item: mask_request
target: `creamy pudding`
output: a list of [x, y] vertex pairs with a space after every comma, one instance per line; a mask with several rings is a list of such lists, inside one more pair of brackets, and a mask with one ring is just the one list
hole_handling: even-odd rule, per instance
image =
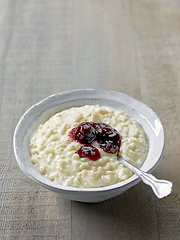
[[[117, 154], [121, 155], [126, 160], [135, 166], [140, 168], [146, 159], [148, 151], [148, 146], [145, 133], [136, 120], [132, 119], [128, 115], [124, 113], [109, 107], [105, 107], [90, 105], [72, 108], [64, 110], [56, 114], [43, 124], [41, 124], [33, 134], [29, 142], [29, 148], [32, 163], [36, 166], [39, 171], [53, 181], [62, 185], [80, 188], [91, 188], [102, 187], [114, 184], [127, 179], [133, 175], [133, 173], [119, 162], [117, 160]], [[108, 125], [120, 134], [121, 140], [118, 151], [110, 153], [104, 150], [95, 139], [91, 142], [91, 146], [99, 151], [100, 157], [94, 161], [87, 157], [83, 157], [77, 153], [83, 144], [71, 138], [72, 129], [76, 129], [78, 125], [85, 122], [98, 123], [98, 124], [103, 123]]]

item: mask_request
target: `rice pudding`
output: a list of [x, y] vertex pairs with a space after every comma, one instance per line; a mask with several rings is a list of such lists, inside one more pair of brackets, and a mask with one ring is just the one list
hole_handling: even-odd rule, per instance
[[122, 165], [117, 159], [117, 152], [111, 153], [105, 152], [95, 140], [91, 145], [100, 152], [100, 157], [97, 161], [93, 161], [85, 157], [80, 157], [76, 152], [83, 146], [80, 142], [72, 140], [69, 133], [80, 124], [84, 122], [103, 123], [107, 124], [118, 132], [121, 137], [121, 145], [118, 154], [120, 155], [126, 160], [138, 168], [140, 168], [146, 159], [148, 151], [148, 146], [145, 133], [138, 123], [138, 122], [131, 118], [126, 114], [112, 108], [90, 105], [72, 108], [64, 110], [56, 114], [43, 124], [41, 124], [33, 134], [29, 142], [29, 149], [32, 163], [35, 165], [40, 172], [53, 181], [62, 185], [80, 188], [91, 188], [102, 187], [114, 184], [127, 179], [133, 175], [131, 171]]

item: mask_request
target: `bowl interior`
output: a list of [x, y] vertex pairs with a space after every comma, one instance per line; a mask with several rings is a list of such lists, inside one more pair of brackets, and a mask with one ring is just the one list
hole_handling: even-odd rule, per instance
[[32, 163], [30, 159], [29, 149], [28, 146], [30, 137], [36, 128], [56, 113], [68, 108], [86, 105], [98, 105], [111, 107], [124, 112], [139, 122], [146, 134], [147, 140], [149, 144], [149, 150], [147, 158], [141, 169], [147, 172], [152, 172], [161, 158], [164, 147], [164, 130], [161, 121], [153, 110], [141, 102], [125, 94], [117, 92], [101, 90], [75, 90], [73, 91], [65, 92], [53, 95], [38, 103], [31, 107], [21, 118], [15, 130], [14, 137], [14, 150], [17, 161], [22, 171], [30, 178], [41, 185], [49, 189], [56, 191], [66, 189], [77, 191], [101, 191], [118, 187], [121, 187], [127, 184], [134, 184], [138, 182], [138, 178], [135, 174], [130, 178], [122, 182], [106, 187], [95, 189], [78, 189], [70, 187], [65, 187], [53, 182], [40, 173]]

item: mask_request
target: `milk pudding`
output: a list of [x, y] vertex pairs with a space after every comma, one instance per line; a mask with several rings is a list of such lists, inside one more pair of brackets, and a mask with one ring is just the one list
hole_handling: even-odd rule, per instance
[[[117, 159], [117, 154], [121, 155], [126, 160], [138, 168], [142, 166], [147, 156], [148, 150], [148, 145], [145, 133], [136, 120], [130, 118], [127, 114], [109, 107], [94, 105], [86, 105], [86, 106], [70, 108], [58, 113], [53, 116], [43, 124], [40, 125], [30, 138], [29, 145], [29, 149], [32, 163], [34, 164], [41, 173], [53, 181], [62, 185], [80, 188], [96, 188], [111, 185], [127, 179], [133, 175], [131, 171], [122, 165]], [[118, 145], [110, 149], [113, 151], [106, 151], [106, 148], [99, 142], [99, 138], [95, 137], [90, 133], [90, 140], [83, 142], [79, 141], [73, 137], [74, 132], [77, 132], [78, 126], [86, 128], [90, 127], [90, 131], [99, 131], [98, 134], [100, 133], [99, 126], [104, 126], [105, 128], [106, 135], [113, 136], [118, 135], [114, 138], [118, 141]], [[97, 158], [90, 158], [87, 152], [92, 150], [98, 152]], [[84, 145], [85, 155], [81, 155], [80, 151]], [[109, 134], [111, 130], [113, 134]]]

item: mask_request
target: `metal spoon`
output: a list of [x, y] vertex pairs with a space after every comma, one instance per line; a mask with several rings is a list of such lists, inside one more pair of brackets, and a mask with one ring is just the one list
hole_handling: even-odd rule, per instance
[[171, 193], [173, 184], [172, 183], [172, 182], [165, 180], [160, 180], [156, 179], [153, 175], [140, 170], [125, 160], [120, 156], [118, 154], [117, 159], [117, 160], [121, 162], [122, 164], [133, 172], [139, 177], [141, 178], [144, 183], [150, 186], [155, 194], [158, 198], [162, 198], [167, 196]]

